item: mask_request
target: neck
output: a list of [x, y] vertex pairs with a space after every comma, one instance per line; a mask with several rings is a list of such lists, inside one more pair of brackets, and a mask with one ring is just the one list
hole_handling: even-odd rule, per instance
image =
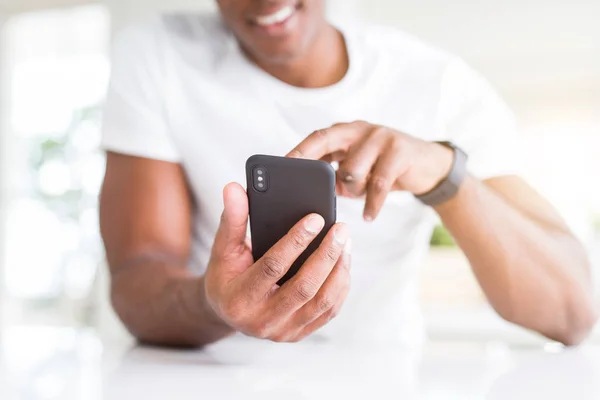
[[330, 86], [342, 80], [349, 70], [349, 56], [343, 35], [332, 26], [327, 25], [307, 53], [302, 56], [284, 63], [267, 63], [255, 60], [256, 64], [266, 72], [278, 79], [293, 86], [304, 88], [321, 88]]

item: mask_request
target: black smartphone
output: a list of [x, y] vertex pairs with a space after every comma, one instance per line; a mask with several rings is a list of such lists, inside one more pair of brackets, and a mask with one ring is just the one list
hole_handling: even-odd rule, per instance
[[331, 165], [326, 162], [261, 155], [256, 155], [249, 158], [246, 164], [247, 190], [249, 200], [250, 224], [254, 260], [259, 259], [284, 236], [288, 233], [290, 229], [306, 216], [312, 213], [320, 214], [325, 220], [324, 229], [292, 266], [288, 272], [278, 283], [281, 286], [295, 275], [311, 254], [319, 247], [327, 233], [336, 222], [336, 181], [335, 172]]

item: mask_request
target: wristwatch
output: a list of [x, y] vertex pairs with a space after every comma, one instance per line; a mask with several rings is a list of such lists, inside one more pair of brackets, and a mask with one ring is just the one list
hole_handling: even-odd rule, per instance
[[461, 149], [452, 143], [450, 142], [435, 142], [454, 150], [454, 158], [452, 166], [449, 173], [436, 187], [426, 194], [416, 196], [417, 199], [427, 206], [437, 206], [453, 198], [458, 193], [459, 189], [467, 174], [467, 167], [468, 155]]

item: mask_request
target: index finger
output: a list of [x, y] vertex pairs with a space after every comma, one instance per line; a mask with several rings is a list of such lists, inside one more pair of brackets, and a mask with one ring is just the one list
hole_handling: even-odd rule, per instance
[[289, 153], [286, 157], [295, 158], [310, 159], [319, 160], [329, 155], [339, 152], [345, 152], [365, 128], [362, 123], [356, 122], [345, 124], [338, 124], [329, 128], [318, 130], [312, 133]]

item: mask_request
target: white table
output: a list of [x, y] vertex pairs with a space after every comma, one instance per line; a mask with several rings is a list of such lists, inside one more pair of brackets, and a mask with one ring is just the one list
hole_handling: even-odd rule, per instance
[[137, 347], [131, 343], [103, 343], [91, 333], [64, 329], [40, 328], [12, 328], [1, 333], [2, 353], [0, 368], [0, 399], [81, 400], [236, 399], [253, 400], [336, 399], [512, 399], [542, 400], [551, 399], [600, 399], [600, 347], [584, 347], [574, 350], [563, 350], [557, 346], [549, 345], [544, 348], [513, 350], [501, 344], [476, 345], [443, 343], [429, 344], [420, 358], [408, 349], [379, 348], [365, 345], [358, 349], [315, 340], [300, 344], [279, 346], [266, 343], [247, 342], [246, 338], [235, 338], [203, 351], [178, 351]]

